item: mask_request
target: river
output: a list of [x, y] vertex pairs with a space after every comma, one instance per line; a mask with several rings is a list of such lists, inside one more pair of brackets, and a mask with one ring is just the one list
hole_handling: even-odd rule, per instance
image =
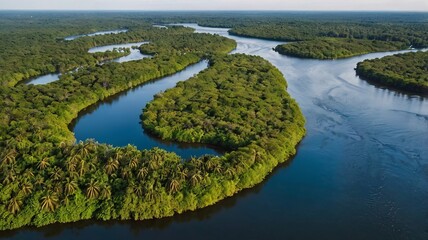
[[206, 154], [218, 154], [222, 152], [215, 148], [200, 144], [182, 144], [163, 141], [150, 135], [144, 131], [140, 122], [141, 111], [148, 102], [152, 101], [155, 94], [173, 87], [180, 81], [184, 81], [208, 67], [208, 61], [204, 61], [190, 66], [178, 73], [139, 86], [129, 91], [114, 96], [105, 101], [91, 107], [85, 111], [81, 112], [76, 121], [71, 124], [70, 128], [74, 131], [76, 139], [83, 141], [92, 137], [99, 142], [111, 144], [115, 146], [125, 146], [130, 143], [136, 146], [140, 149], [149, 149], [155, 147], [159, 147], [169, 151], [173, 151], [184, 158], [189, 158], [193, 156], [200, 156]]
[[[226, 29], [206, 28], [191, 24], [198, 32], [208, 32], [230, 37], [239, 43], [234, 53], [244, 53], [262, 56], [281, 70], [287, 79], [289, 92], [298, 102], [307, 120], [307, 135], [302, 142], [294, 159], [279, 167], [260, 185], [242, 192], [211, 207], [165, 219], [138, 222], [130, 221], [113, 221], [105, 222], [83, 221], [71, 224], [56, 224], [41, 228], [25, 228], [7, 233], [11, 239], [37, 238], [60, 239], [177, 239], [377, 239], [428, 239], [428, 98], [400, 93], [369, 84], [356, 76], [354, 69], [359, 61], [390, 55], [395, 52], [370, 54], [341, 60], [315, 60], [294, 58], [281, 55], [271, 50], [280, 42], [229, 36]], [[109, 115], [104, 118], [109, 121]]]

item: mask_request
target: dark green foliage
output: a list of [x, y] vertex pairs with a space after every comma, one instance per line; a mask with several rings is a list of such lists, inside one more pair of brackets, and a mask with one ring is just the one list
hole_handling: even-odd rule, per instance
[[[296, 103], [287, 95], [285, 81], [278, 70], [261, 58], [241, 55], [214, 58], [211, 68], [189, 82], [189, 93], [206, 84], [205, 78], [211, 76], [224, 84], [220, 91], [240, 93], [244, 83], [250, 96], [261, 98], [259, 102], [254, 103], [241, 93], [235, 96], [235, 104], [246, 103], [239, 107], [240, 114], [247, 115], [254, 113], [269, 124], [253, 119], [255, 130], [249, 135], [243, 134], [233, 151], [222, 157], [205, 156], [184, 161], [175, 154], [158, 149], [140, 151], [132, 146], [118, 148], [89, 141], [76, 144], [67, 143], [72, 139], [66, 126], [76, 115], [79, 110], [103, 98], [156, 76], [176, 71], [182, 67], [176, 66], [177, 62], [188, 64], [199, 59], [192, 53], [179, 56], [158, 56], [151, 59], [120, 64], [114, 63], [92, 68], [73, 75], [66, 75], [61, 81], [42, 86], [17, 86], [8, 99], [17, 98], [23, 103], [17, 112], [4, 119], [12, 125], [2, 136], [5, 140], [2, 146], [0, 197], [0, 229], [11, 229], [26, 225], [40, 226], [56, 222], [67, 222], [93, 218], [105, 220], [114, 219], [146, 219], [163, 217], [210, 205], [243, 189], [258, 183], [280, 162], [284, 161], [295, 153], [295, 146], [304, 135], [304, 119]], [[189, 109], [187, 118], [195, 118], [200, 109]], [[229, 101], [217, 102], [218, 108], [231, 108]], [[101, 72], [109, 79], [108, 88], [102, 86]], [[247, 125], [243, 118], [224, 120]], [[208, 93], [213, 90], [207, 85], [199, 90]], [[162, 98], [158, 96], [153, 104], [159, 107]], [[21, 89], [31, 94], [27, 97], [18, 94]], [[199, 100], [183, 99], [191, 105]], [[173, 97], [175, 88], [164, 95]], [[225, 72], [222, 76], [212, 75], [219, 72]], [[41, 100], [39, 96], [43, 96], [43, 103], [34, 104]], [[6, 111], [12, 113], [12, 109], [5, 107]], [[7, 101], [11, 105], [19, 103]], [[232, 81], [238, 84], [225, 84]], [[18, 131], [20, 136], [12, 135]], [[264, 107], [256, 112], [257, 107]], [[202, 127], [195, 124], [194, 128]]]
[[286, 84], [280, 72], [274, 68], [266, 61], [261, 58], [241, 55], [214, 58], [211, 62], [212, 66], [201, 74], [185, 82], [181, 82], [174, 88], [156, 96], [155, 100], [149, 104], [142, 117], [144, 126], [164, 139], [186, 142], [199, 142], [215, 144], [228, 149], [234, 149], [248, 145], [252, 142], [265, 137], [274, 135], [279, 131], [286, 129], [289, 121], [293, 121], [294, 115], [289, 105], [289, 95], [285, 92]]
[[[98, 22], [96, 18], [88, 20], [86, 18], [68, 21], [48, 15], [38, 19], [13, 17], [10, 22], [8, 18], [0, 19], [0, 49], [0, 85], [7, 86], [13, 86], [20, 81], [44, 74], [56, 72], [64, 73], [81, 66], [94, 66], [100, 62], [127, 54], [127, 49], [123, 52], [112, 51], [103, 53], [88, 53], [89, 48], [97, 46], [128, 42], [152, 41], [163, 46], [157, 46], [158, 51], [170, 51], [174, 50], [167, 44], [173, 42], [177, 45], [174, 49], [186, 52], [192, 52], [199, 55], [205, 50], [216, 44], [215, 48], [222, 48], [221, 53], [228, 49], [224, 45], [224, 39], [212, 37], [205, 37], [198, 42], [192, 44], [192, 39], [196, 39], [192, 29], [177, 27], [166, 29], [153, 28], [147, 23], [143, 21], [134, 22], [122, 17], [115, 20], [105, 20]], [[64, 40], [64, 37], [77, 34], [83, 31], [92, 32], [109, 29], [127, 28], [130, 30], [126, 33], [115, 34], [90, 37], [84, 37], [69, 41]], [[195, 46], [201, 47], [201, 50], [195, 51]], [[209, 44], [200, 44], [209, 41]], [[170, 40], [175, 36], [175, 41]], [[184, 45], [188, 41], [190, 45]], [[80, 28], [75, 26], [86, 26]], [[49, 24], [45, 22], [55, 22]]]
[[428, 47], [428, 22], [416, 23], [368, 22], [367, 23], [351, 22], [314, 21], [277, 21], [279, 22], [256, 24], [257, 25], [250, 24], [230, 29], [230, 33], [241, 36], [246, 36], [285, 41], [297, 41], [312, 40], [321, 37], [347, 38], [402, 42], [408, 46], [412, 45], [417, 48]]
[[427, 95], [428, 93], [428, 52], [410, 52], [412, 53], [399, 54], [391, 56], [387, 56], [380, 59], [366, 60], [357, 64], [356, 72], [360, 76], [370, 81], [391, 87], [407, 91], [419, 93]]
[[343, 58], [375, 52], [389, 51], [400, 50], [408, 48], [403, 42], [392, 42], [373, 40], [352, 39], [330, 38], [320, 38], [313, 40], [305, 41], [279, 45], [274, 49], [278, 52], [285, 55], [307, 58], [324, 59], [332, 59]]
[[164, 139], [186, 142], [201, 142], [219, 145], [232, 151], [221, 157], [208, 156], [186, 162], [184, 166], [191, 166], [190, 182], [192, 186], [198, 186], [202, 181], [204, 188], [192, 189], [192, 194], [199, 196], [198, 205], [211, 204], [244, 188], [248, 188], [260, 182], [278, 164], [286, 160], [295, 153], [295, 147], [305, 133], [304, 126], [305, 121], [296, 103], [286, 92], [286, 83], [281, 73], [267, 61], [259, 57], [243, 55], [230, 55], [213, 57], [209, 68], [195, 77], [180, 83], [174, 88], [157, 95], [153, 101], [147, 105], [142, 115], [143, 126], [148, 130]]
[[[182, 161], [176, 154], [157, 149], [140, 151], [132, 146], [118, 148], [90, 141], [75, 144], [73, 135], [68, 128], [68, 124], [77, 116], [78, 112], [107, 97], [146, 82], [177, 72], [205, 57], [205, 53], [193, 49], [203, 49], [210, 53], [222, 53], [230, 51], [236, 46], [235, 42], [219, 36], [201, 35], [199, 39], [190, 29], [176, 27], [165, 30], [150, 28], [143, 30], [132, 30], [122, 34], [80, 38], [69, 43], [58, 39], [58, 44], [52, 46], [55, 50], [38, 52], [28, 55], [28, 60], [23, 56], [16, 56], [15, 69], [5, 58], [0, 61], [1, 69], [4, 73], [0, 92], [0, 229], [12, 229], [27, 225], [40, 226], [56, 222], [68, 222], [91, 218], [104, 219], [143, 219], [166, 216], [189, 209], [205, 206], [210, 201], [202, 202], [191, 192], [184, 192], [191, 187], [199, 187], [206, 178], [205, 173], [190, 168], [184, 169]], [[125, 42], [151, 40], [156, 47], [150, 48], [157, 54], [151, 58], [125, 63], [109, 63], [99, 66], [95, 64], [98, 60], [86, 52], [89, 46]], [[73, 66], [82, 63], [84, 67], [75, 73], [63, 74], [58, 82], [39, 86], [19, 84], [9, 88], [19, 80], [28, 77], [25, 66], [52, 71], [48, 66], [60, 65], [69, 58], [81, 59], [82, 55], [89, 55], [90, 62], [75, 62]], [[15, 33], [10, 33], [8, 39], [17, 39], [20, 34], [27, 37], [37, 34], [16, 23]], [[30, 48], [43, 49], [53, 42], [43, 40], [29, 40]], [[41, 33], [49, 32], [53, 38], [62, 27], [60, 24]], [[82, 45], [79, 51], [63, 55], [61, 51], [68, 52], [73, 44]], [[4, 53], [19, 49], [6, 44]], [[176, 38], [174, 47], [162, 42], [170, 43]], [[14, 73], [25, 75], [16, 79]], [[52, 59], [56, 51], [59, 58]]]

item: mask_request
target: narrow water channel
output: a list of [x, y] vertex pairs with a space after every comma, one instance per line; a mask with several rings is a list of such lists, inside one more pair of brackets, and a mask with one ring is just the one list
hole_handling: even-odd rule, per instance
[[[70, 224], [57, 224], [37, 229], [27, 228], [9, 232], [9, 239], [42, 238], [67, 240], [77, 238], [86, 239], [288, 239], [428, 239], [428, 98], [405, 94], [369, 84], [356, 76], [354, 69], [358, 61], [391, 55], [395, 52], [370, 54], [348, 59], [325, 61], [294, 58], [280, 55], [271, 49], [279, 42], [229, 36], [226, 29], [206, 28], [187, 24], [198, 31], [218, 34], [235, 39], [238, 43], [237, 52], [262, 56], [279, 68], [284, 74], [288, 83], [288, 90], [299, 104], [307, 120], [307, 135], [299, 147], [296, 157], [273, 172], [266, 181], [252, 189], [246, 190], [211, 207], [165, 219], [138, 222], [126, 221], [95, 222], [89, 221]], [[110, 115], [105, 115], [104, 120], [109, 121]]]
[[88, 36], [96, 36], [100, 35], [115, 34], [123, 33], [129, 31], [126, 29], [117, 29], [119, 30], [115, 30], [101, 31], [87, 34], [75, 35], [64, 38], [64, 40], [69, 41], [75, 40], [75, 39]]
[[[143, 44], [147, 44], [149, 42], [139, 42], [135, 43], [130, 43], [120, 44], [101, 46], [95, 47], [88, 50], [89, 53], [112, 51], [115, 49], [126, 48], [130, 48], [130, 54], [105, 62], [116, 62], [120, 63], [139, 60], [145, 58], [150, 57], [150, 55], [146, 55], [141, 53], [138, 48], [140, 46]], [[28, 85], [42, 85], [57, 81], [58, 81], [61, 75], [60, 73], [55, 73], [51, 74], [48, 74], [33, 78], [23, 82]], [[72, 72], [78, 70], [77, 69], [70, 71]]]
[[200, 156], [206, 154], [220, 154], [216, 148], [200, 144], [181, 144], [163, 141], [153, 137], [144, 131], [140, 122], [140, 116], [145, 105], [153, 99], [154, 95], [173, 87], [180, 81], [184, 81], [208, 67], [208, 61], [204, 61], [188, 67], [182, 71], [167, 77], [162, 78], [155, 81], [144, 84], [121, 94], [112, 97], [96, 105], [81, 113], [77, 120], [71, 126], [77, 140], [84, 140], [92, 138], [99, 142], [111, 144], [115, 146], [125, 146], [130, 143], [141, 149], [149, 149], [155, 147], [159, 147], [176, 153], [184, 158], [188, 158], [194, 156]]

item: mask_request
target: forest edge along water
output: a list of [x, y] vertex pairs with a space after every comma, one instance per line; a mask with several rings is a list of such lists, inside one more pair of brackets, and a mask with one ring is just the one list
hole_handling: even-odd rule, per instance
[[428, 205], [424, 204], [428, 198], [428, 101], [425, 97], [397, 92], [371, 85], [357, 77], [354, 70], [357, 63], [365, 59], [378, 58], [398, 52], [376, 53], [340, 60], [326, 61], [294, 58], [280, 55], [271, 49], [280, 42], [229, 36], [226, 29], [206, 28], [191, 24], [197, 31], [215, 33], [232, 38], [238, 42], [237, 52], [262, 56], [280, 69], [287, 79], [289, 92], [298, 102], [306, 118], [307, 135], [300, 145], [294, 160], [286, 167], [278, 168], [259, 186], [244, 191], [211, 207], [165, 219], [136, 222], [102, 222], [90, 221], [67, 224], [60, 224], [39, 228], [26, 228], [2, 233], [6, 237], [12, 239], [37, 238], [59, 239], [90, 238], [123, 238], [134, 239], [147, 238], [158, 239], [163, 238], [186, 239], [192, 238], [223, 239], [247, 238], [252, 239], [321, 239], [426, 239], [428, 235]]
[[208, 61], [205, 60], [188, 67], [182, 71], [169, 76], [146, 83], [128, 91], [113, 96], [99, 103], [80, 113], [78, 118], [70, 125], [70, 129], [74, 132], [77, 140], [82, 141], [92, 138], [102, 143], [107, 143], [116, 146], [125, 146], [130, 143], [141, 149], [149, 149], [155, 147], [159, 147], [176, 153], [184, 158], [189, 158], [193, 156], [199, 156], [207, 154], [213, 154], [217, 155], [223, 152], [217, 147], [201, 144], [194, 144], [176, 143], [164, 141], [149, 134], [142, 128], [139, 117], [144, 106], [153, 99], [154, 95], [174, 86], [177, 82], [185, 80], [200, 72], [208, 67]]
[[[143, 44], [147, 44], [149, 42], [139, 42], [135, 43], [130, 43], [118, 44], [102, 46], [93, 47], [88, 50], [89, 53], [93, 53], [111, 51], [121, 49], [130, 49], [130, 53], [128, 55], [114, 59], [101, 62], [103, 64], [109, 62], [116, 62], [120, 63], [130, 61], [134, 61], [142, 59], [150, 56], [151, 55], [142, 54], [138, 48], [140, 46]], [[48, 74], [37, 77], [25, 81], [22, 83], [35, 85], [46, 84], [53, 82], [58, 81], [62, 73], [51, 73], [53, 74]], [[69, 72], [79, 71], [78, 69], [73, 70]], [[97, 35], [102, 35], [101, 33]]]

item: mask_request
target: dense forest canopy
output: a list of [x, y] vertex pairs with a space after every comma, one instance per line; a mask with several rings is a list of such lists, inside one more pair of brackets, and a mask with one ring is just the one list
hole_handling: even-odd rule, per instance
[[[150, 39], [154, 34], [161, 35], [164, 29], [150, 30], [151, 37], [144, 30], [151, 29], [151, 23], [195, 22], [205, 26], [230, 27], [230, 34], [288, 41], [312, 40], [321, 37], [348, 38], [399, 42], [408, 46], [419, 48], [428, 46], [428, 13], [344, 13], [332, 12], [327, 14], [323, 12], [178, 12], [133, 12], [124, 14], [113, 12], [100, 13], [80, 12], [58, 12], [2, 11], [0, 15], [0, 46], [2, 50], [0, 54], [0, 85], [12, 86], [21, 81], [43, 74], [57, 72], [66, 72], [82, 65], [94, 65], [100, 61], [116, 57], [114, 53], [96, 54], [90, 54], [86, 51], [91, 47], [102, 45], [133, 41], [140, 39]], [[130, 29], [130, 33], [113, 36], [93, 37], [85, 37], [70, 41], [64, 41], [65, 37], [75, 35], [113, 29]]]
[[401, 42], [386, 41], [343, 38], [316, 38], [318, 39], [279, 45], [274, 49], [279, 53], [291, 56], [306, 58], [325, 59], [331, 59], [344, 58], [374, 52], [394, 51], [399, 50], [407, 49], [410, 47]]
[[[279, 70], [261, 58], [242, 55], [225, 55], [236, 47], [236, 42], [220, 36], [194, 33], [192, 29], [180, 27], [154, 28], [152, 23], [195, 22], [203, 25], [231, 27], [231, 33], [247, 36], [286, 40], [310, 40], [320, 37], [348, 38], [396, 42], [421, 47], [427, 45], [426, 14], [362, 14], [364, 19], [351, 13], [328, 17], [316, 13], [258, 12], [236, 13], [157, 13], [135, 12], [129, 13], [47, 12], [0, 12], [0, 143], [0, 229], [12, 229], [27, 225], [39, 226], [57, 222], [67, 222], [93, 218], [100, 219], [144, 219], [167, 216], [210, 205], [244, 188], [248, 188], [261, 181], [277, 165], [295, 153], [295, 147], [305, 133], [303, 117], [297, 104], [286, 92], [286, 82]], [[175, 73], [206, 58], [210, 58], [210, 68], [186, 82], [180, 83], [177, 87], [157, 96], [142, 115], [145, 128], [165, 139], [188, 142], [202, 142], [220, 145], [230, 151], [222, 157], [208, 156], [183, 160], [176, 155], [157, 148], [140, 151], [133, 146], [117, 147], [101, 144], [91, 140], [77, 143], [67, 125], [85, 108], [115, 94], [152, 80]], [[142, 41], [151, 42], [140, 47], [140, 51], [154, 56], [142, 60], [123, 63], [98, 64], [128, 52], [88, 53], [88, 49], [95, 46]], [[37, 86], [18, 84], [30, 78], [52, 72], [64, 73], [58, 82]], [[116, 29], [128, 29], [125, 33], [83, 37], [70, 41], [63, 40], [68, 36]], [[80, 66], [77, 72], [68, 72]]]
[[[210, 205], [241, 190], [260, 182], [275, 166], [295, 153], [295, 147], [304, 135], [304, 119], [296, 103], [286, 92], [286, 83], [281, 73], [266, 61], [260, 58], [241, 55], [226, 56], [237, 45], [234, 41], [217, 35], [197, 34], [190, 29], [181, 27], [155, 28], [140, 19], [118, 18], [113, 21], [97, 14], [91, 17], [84, 15], [79, 19], [61, 18], [53, 14], [18, 17], [7, 15], [0, 20], [2, 26], [1, 45], [5, 50], [0, 53], [1, 78], [0, 100], [0, 229], [12, 229], [27, 225], [40, 226], [56, 222], [69, 222], [84, 219], [145, 219], [167, 216]], [[222, 143], [213, 139], [229, 137], [236, 143], [225, 156], [205, 156], [185, 160], [172, 153], [160, 149], [138, 150], [134, 146], [118, 147], [98, 143], [92, 140], [76, 143], [73, 134], [68, 128], [68, 124], [85, 108], [108, 97], [138, 85], [179, 71], [205, 58], [211, 58], [210, 69], [191, 80], [190, 84], [207, 84], [203, 79], [211, 78], [215, 72], [219, 81], [223, 81], [222, 91], [241, 93], [233, 99], [223, 98], [215, 103], [218, 108], [239, 107], [241, 115], [222, 116], [220, 111], [213, 116], [213, 124], [221, 124], [223, 130], [214, 138], [196, 139], [191, 138], [174, 139], [182, 141]], [[94, 54], [86, 53], [90, 47], [107, 44], [150, 41], [139, 48], [142, 52], [152, 54], [152, 58], [123, 63], [110, 62], [100, 65], [101, 60], [115, 57], [123, 53]], [[59, 81], [44, 85], [34, 85], [16, 84], [30, 77], [54, 71], [64, 72]], [[192, 106], [182, 117], [191, 120], [193, 129], [206, 128], [197, 117], [200, 113], [193, 99], [182, 99], [182, 104]], [[72, 41], [65, 41], [63, 37], [116, 28], [129, 29], [126, 33], [78, 38]], [[266, 101], [251, 105], [242, 93], [242, 86], [246, 86], [253, 96]], [[255, 124], [250, 132], [239, 133], [238, 125], [245, 126]], [[254, 115], [264, 120], [247, 123], [244, 116]], [[208, 87], [203, 89], [207, 94], [212, 91]], [[80, 66], [79, 71], [67, 71]], [[164, 108], [158, 101], [157, 108]], [[205, 133], [212, 135], [212, 128]], [[267, 110], [276, 111], [271, 115]]]
[[[144, 127], [164, 139], [173, 140], [184, 142], [200, 142], [218, 145], [228, 149], [234, 149], [248, 145], [253, 142], [286, 129], [288, 124], [295, 121], [293, 111], [288, 107], [282, 107], [295, 104], [289, 102], [288, 95], [284, 90], [286, 86], [279, 71], [275, 69], [266, 61], [258, 57], [249, 57], [241, 55], [234, 55], [227, 57], [216, 57], [211, 62], [213, 67], [203, 72], [197, 77], [178, 84], [175, 88], [157, 95], [154, 101], [148, 105], [142, 116]], [[272, 120], [273, 116], [278, 117]]]
[[428, 52], [418, 51], [420, 52], [413, 52], [384, 57], [380, 59], [366, 60], [362, 62], [358, 63], [356, 70], [358, 75], [370, 81], [402, 90], [420, 93], [428, 95]]

